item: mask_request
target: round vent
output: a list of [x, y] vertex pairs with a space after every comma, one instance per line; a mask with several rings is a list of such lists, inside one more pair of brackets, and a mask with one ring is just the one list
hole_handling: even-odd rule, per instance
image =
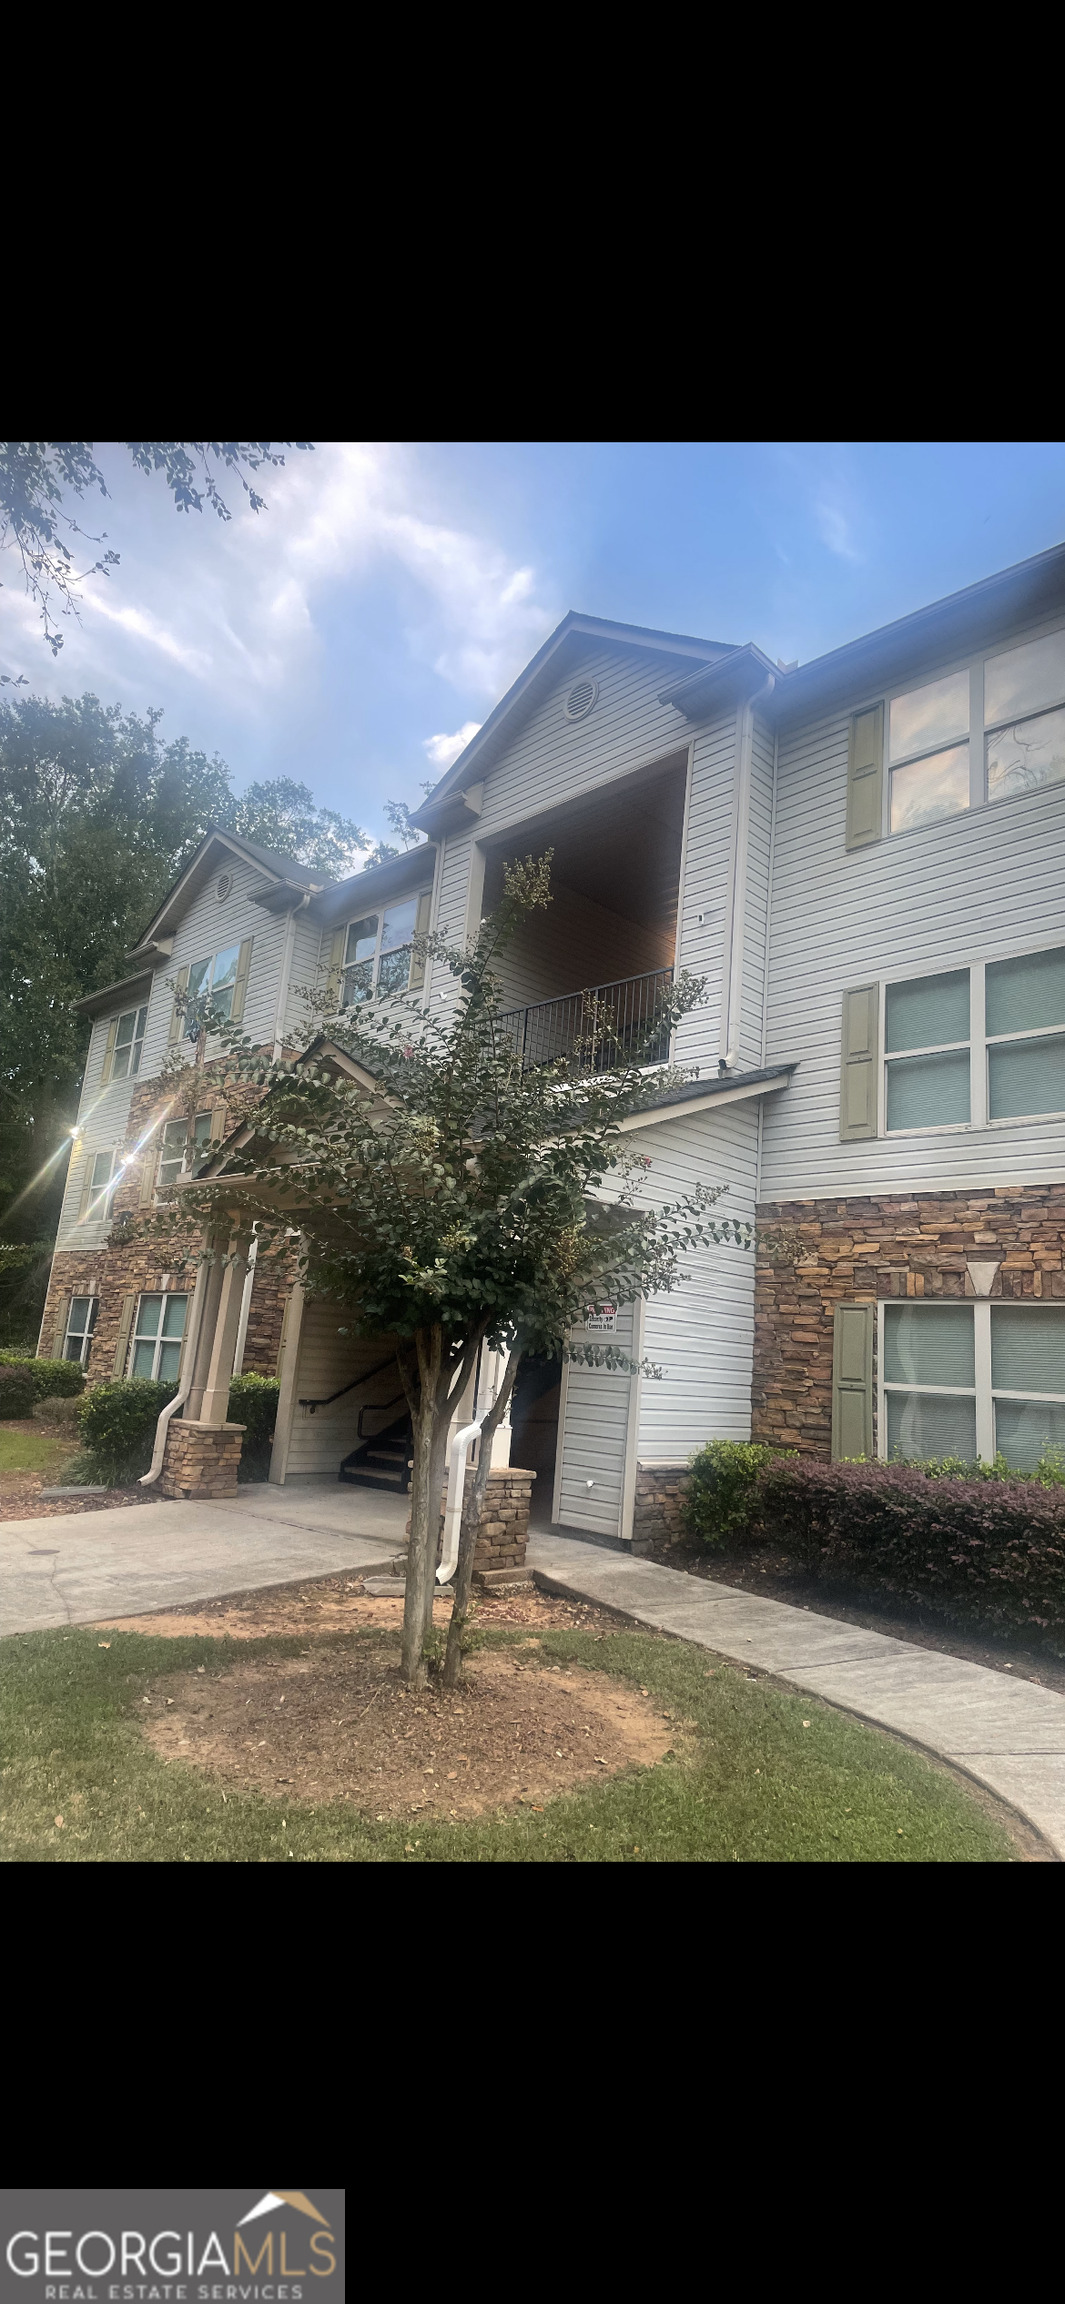
[[222, 901], [227, 898], [231, 890], [233, 882], [232, 872], [224, 872], [218, 879], [216, 890], [218, 900]]
[[577, 682], [568, 694], [565, 705], [565, 716], [572, 721], [581, 719], [588, 715], [596, 703], [599, 691], [598, 682], [590, 678], [585, 678]]

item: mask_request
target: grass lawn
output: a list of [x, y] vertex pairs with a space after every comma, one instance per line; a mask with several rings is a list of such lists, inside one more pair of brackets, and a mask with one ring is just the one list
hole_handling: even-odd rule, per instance
[[55, 1434], [20, 1426], [14, 1429], [0, 1424], [0, 1473], [44, 1470], [72, 1453], [73, 1443], [69, 1436], [56, 1438]]
[[673, 1748], [658, 1764], [592, 1782], [533, 1811], [510, 1806], [453, 1824], [440, 1818], [380, 1823], [343, 1800], [309, 1801], [237, 1790], [181, 1759], [161, 1759], [142, 1734], [145, 1689], [164, 1707], [167, 1676], [203, 1672], [203, 1687], [241, 1665], [320, 1654], [334, 1670], [339, 1650], [382, 1640], [394, 1654], [395, 1636], [369, 1630], [344, 1635], [246, 1640], [162, 1636], [92, 1629], [19, 1635], [4, 1640], [0, 1694], [4, 1763], [0, 1780], [0, 1849], [6, 1861], [229, 1862], [1005, 1862], [1021, 1860], [1018, 1846], [992, 1812], [922, 1757], [812, 1701], [785, 1694], [682, 1643], [642, 1633], [545, 1630], [534, 1644], [517, 1631], [488, 1633], [487, 1649], [535, 1652], [535, 1668], [575, 1665], [611, 1676], [649, 1697], [671, 1725]]

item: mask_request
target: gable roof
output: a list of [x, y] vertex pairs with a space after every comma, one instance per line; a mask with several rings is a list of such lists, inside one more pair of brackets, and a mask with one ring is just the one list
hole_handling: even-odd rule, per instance
[[532, 659], [431, 793], [421, 809], [412, 812], [411, 822], [428, 832], [439, 830], [442, 811], [460, 805], [463, 791], [482, 776], [521, 721], [533, 709], [549, 679], [555, 682], [570, 660], [577, 662], [595, 641], [678, 658], [678, 672], [719, 661], [736, 653], [732, 644], [632, 625], [570, 611]]
[[273, 853], [223, 827], [211, 826], [127, 956], [131, 960], [149, 959], [163, 937], [171, 936], [181, 915], [217, 867], [220, 853], [233, 855], [256, 866], [263, 875], [263, 894], [277, 893], [283, 901], [289, 893], [295, 902], [336, 885], [329, 874], [313, 873], [289, 859]]

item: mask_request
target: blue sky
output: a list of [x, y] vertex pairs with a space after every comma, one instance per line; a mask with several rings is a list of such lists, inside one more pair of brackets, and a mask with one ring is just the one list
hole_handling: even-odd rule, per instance
[[238, 784], [286, 773], [378, 835], [385, 798], [418, 799], [422, 780], [443, 770], [567, 609], [759, 646], [784, 661], [808, 659], [1065, 538], [1065, 445], [1058, 443], [322, 443], [266, 481], [267, 511], [249, 514], [238, 487], [226, 490], [235, 518], [176, 514], [160, 481], [137, 474], [119, 449], [100, 449], [113, 501], [84, 509], [86, 527], [105, 527], [122, 565], [86, 586], [81, 625], [64, 624], [66, 647], [53, 664], [10, 560], [0, 571], [0, 670], [26, 674], [38, 693], [93, 692], [127, 708], [164, 707], [163, 730], [224, 756]]

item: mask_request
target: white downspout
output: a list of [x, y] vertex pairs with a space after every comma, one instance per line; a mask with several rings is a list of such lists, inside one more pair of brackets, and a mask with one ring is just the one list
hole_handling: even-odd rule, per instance
[[152, 1485], [158, 1479], [163, 1464], [169, 1422], [179, 1411], [186, 1401], [192, 1386], [209, 1269], [209, 1265], [205, 1260], [198, 1269], [189, 1316], [189, 1324], [185, 1342], [184, 1365], [186, 1371], [174, 1399], [163, 1408], [157, 1420], [154, 1448], [149, 1471], [140, 1478], [139, 1485]]
[[449, 1583], [457, 1565], [466, 1468], [466, 1455], [471, 1442], [477, 1437], [497, 1398], [510, 1363], [510, 1355], [499, 1372], [499, 1382], [494, 1389], [492, 1398], [473, 1420], [456, 1433], [450, 1448], [448, 1484], [442, 1544], [442, 1557], [436, 1573], [437, 1583]]
[[738, 715], [736, 785], [730, 863], [730, 904], [724, 963], [719, 1036], [719, 1072], [728, 1072], [733, 1066], [737, 1052], [738, 1020], [732, 1018], [737, 978], [742, 979], [742, 955], [745, 917], [754, 708], [775, 689], [775, 676], [771, 673], [755, 695], [745, 700]]
[[275, 1013], [272, 1055], [275, 1062], [283, 1053], [284, 1026], [295, 939], [295, 925], [297, 915], [309, 906], [312, 891], [308, 890], [292, 908], [288, 916], [282, 956], [277, 1003]]

